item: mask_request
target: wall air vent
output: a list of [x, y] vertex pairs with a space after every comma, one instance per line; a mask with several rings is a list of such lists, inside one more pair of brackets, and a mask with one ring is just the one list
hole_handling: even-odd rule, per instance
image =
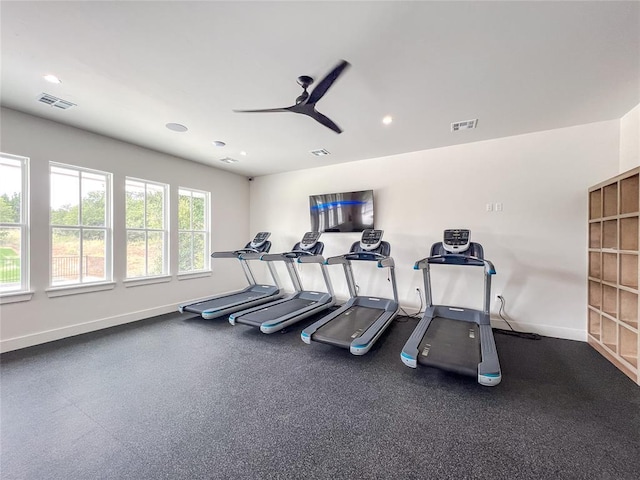
[[37, 98], [38, 101], [50, 106], [56, 107], [62, 109], [69, 109], [77, 104], [67, 101], [46, 93], [41, 93]]
[[319, 149], [311, 151], [310, 153], [316, 156], [322, 156], [329, 155], [330, 153], [330, 152], [323, 148], [321, 149]]
[[478, 119], [474, 119], [472, 120], [461, 121], [457, 122], [451, 123], [451, 132], [468, 129], [472, 129], [476, 128]]
[[228, 157], [226, 157], [219, 160], [222, 162], [228, 164], [232, 164], [238, 162], [238, 160]]

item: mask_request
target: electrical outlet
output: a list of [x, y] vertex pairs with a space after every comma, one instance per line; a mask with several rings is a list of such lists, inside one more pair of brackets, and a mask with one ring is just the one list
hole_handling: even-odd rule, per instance
[[502, 296], [500, 294], [496, 294], [495, 299], [497, 301], [502, 301]]

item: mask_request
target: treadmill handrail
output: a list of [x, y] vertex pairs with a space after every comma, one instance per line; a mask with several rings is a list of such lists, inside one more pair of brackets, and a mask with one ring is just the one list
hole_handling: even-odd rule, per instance
[[323, 256], [321, 255], [310, 255], [306, 256], [301, 256], [297, 258], [297, 262], [300, 263], [317, 263], [324, 264], [325, 260]]
[[373, 252], [358, 252], [356, 253], [350, 253], [327, 258], [325, 263], [329, 265], [340, 264], [348, 264], [351, 260], [364, 261], [378, 261], [378, 267], [393, 267], [394, 263], [393, 258]]
[[314, 256], [311, 252], [303, 250], [293, 250], [295, 251], [286, 252], [275, 254], [265, 254], [261, 256], [261, 260], [270, 262], [271, 261], [292, 261], [295, 259], [299, 259], [305, 256], [310, 257]]
[[[424, 258], [416, 262], [413, 269], [417, 270], [426, 268], [428, 264], [440, 264], [463, 265], [470, 260], [474, 260], [483, 264], [487, 274], [492, 275], [496, 274], [495, 268], [492, 262], [488, 260], [473, 256], [454, 255], [437, 255]], [[446, 261], [454, 259], [457, 261]]]
[[[218, 252], [214, 252], [211, 254], [211, 258], [240, 258], [243, 254], [252, 253], [256, 254], [260, 254], [259, 250], [253, 249], [238, 249], [240, 250], [228, 251]], [[247, 258], [249, 257], [244, 257]]]

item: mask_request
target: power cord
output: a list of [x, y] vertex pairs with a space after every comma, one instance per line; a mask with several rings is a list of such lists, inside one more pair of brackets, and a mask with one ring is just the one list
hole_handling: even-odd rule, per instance
[[500, 294], [496, 297], [500, 300], [501, 304], [498, 314], [501, 319], [509, 326], [510, 330], [500, 329], [492, 329], [497, 333], [508, 335], [517, 336], [523, 338], [534, 340], [539, 340], [542, 338], [539, 334], [528, 332], [520, 332], [513, 329], [513, 328], [507, 319], [503, 314], [505, 310], [506, 304], [506, 300]]
[[422, 311], [424, 306], [423, 299], [421, 292], [419, 288], [416, 288], [416, 290], [420, 299], [420, 306], [418, 311], [414, 314], [410, 314], [405, 311], [404, 308], [400, 307], [400, 310], [403, 314], [403, 319], [397, 318], [395, 319], [399, 323], [403, 323], [407, 321], [407, 318], [421, 318]]

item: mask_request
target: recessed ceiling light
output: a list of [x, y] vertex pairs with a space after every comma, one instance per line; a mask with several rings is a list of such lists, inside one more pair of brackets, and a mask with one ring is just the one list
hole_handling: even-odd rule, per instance
[[51, 74], [48, 74], [42, 77], [47, 81], [51, 83], [58, 84], [62, 83], [60, 79], [56, 76]]
[[237, 160], [229, 157], [225, 157], [225, 158], [220, 159], [221, 162], [229, 164], [237, 163], [239, 161]]
[[222, 147], [226, 146], [226, 143], [222, 141], [215, 141], [211, 142], [217, 147]]
[[329, 155], [330, 153], [330, 152], [323, 148], [315, 150], [314, 150], [310, 152], [312, 154], [316, 156], [322, 156]]
[[167, 129], [177, 132], [185, 132], [189, 129], [185, 126], [177, 123], [167, 123], [166, 126]]
[[387, 115], [382, 119], [382, 123], [386, 125], [388, 125], [392, 123], [393, 119], [391, 116]]
[[240, 153], [239, 151], [240, 155], [245, 156], [247, 155], [247, 152], [245, 151], [240, 151]]

